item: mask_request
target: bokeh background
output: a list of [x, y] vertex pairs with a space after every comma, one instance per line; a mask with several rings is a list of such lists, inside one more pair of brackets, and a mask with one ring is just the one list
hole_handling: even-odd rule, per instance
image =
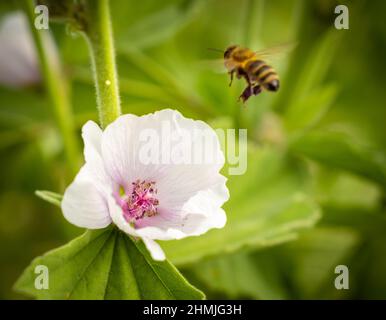
[[[190, 281], [212, 298], [281, 299], [386, 299], [386, 225], [385, 198], [386, 176], [385, 146], [386, 92], [386, 27], [384, 19], [385, 1], [283, 0], [209, 0], [127, 1], [111, 0], [111, 7], [123, 112], [141, 115], [167, 107], [178, 109], [186, 116], [207, 121], [215, 128], [248, 128], [248, 171], [244, 176], [229, 176], [230, 201], [225, 205], [229, 224], [222, 230], [211, 231], [203, 237], [165, 243], [164, 247], [169, 257]], [[81, 166], [82, 153], [78, 151], [76, 163], [69, 163], [57, 119], [41, 77], [27, 24], [17, 24], [24, 19], [16, 1], [3, 1], [0, 6], [0, 260], [0, 299], [26, 298], [12, 290], [13, 283], [34, 257], [63, 244], [84, 231], [67, 224], [58, 208], [35, 196], [35, 190], [51, 190], [61, 194], [74, 175], [72, 168]], [[245, 84], [237, 80], [230, 89], [227, 74], [218, 72], [211, 60], [222, 57], [207, 47], [223, 49], [232, 43], [258, 49], [289, 42], [297, 43], [296, 49], [272, 61], [282, 80], [281, 90], [275, 94], [265, 93], [253, 98], [244, 106], [236, 101]], [[95, 94], [86, 42], [68, 26], [52, 23], [49, 27], [65, 73], [62, 81], [68, 84], [76, 141], [81, 151], [80, 127], [89, 119], [97, 120]], [[348, 265], [350, 273], [350, 290], [335, 290], [335, 267], [340, 264]], [[349, 7], [349, 30], [336, 30], [334, 9], [340, 3]]]

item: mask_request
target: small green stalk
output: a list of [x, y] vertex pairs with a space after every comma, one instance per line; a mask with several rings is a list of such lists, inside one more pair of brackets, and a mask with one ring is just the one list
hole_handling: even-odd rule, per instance
[[118, 117], [121, 113], [120, 101], [116, 68], [112, 28], [108, 0], [84, 0], [86, 21], [85, 30], [85, 35], [89, 45], [97, 96], [97, 102], [101, 126], [104, 128]]
[[36, 47], [40, 65], [41, 72], [44, 80], [46, 89], [52, 104], [57, 124], [62, 136], [67, 161], [67, 165], [72, 176], [79, 170], [79, 151], [74, 129], [73, 115], [68, 94], [68, 87], [60, 65], [58, 54], [50, 44], [49, 31], [36, 29], [34, 24], [35, 16], [34, 12], [35, 4], [34, 0], [24, 0], [24, 5], [32, 34]]

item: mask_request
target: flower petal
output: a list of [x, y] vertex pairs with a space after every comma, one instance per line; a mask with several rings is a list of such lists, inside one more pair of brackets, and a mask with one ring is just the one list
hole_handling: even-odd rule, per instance
[[[135, 224], [135, 230], [123, 217], [122, 210], [112, 219], [120, 228], [127, 233], [150, 239], [165, 240], [178, 239], [191, 235], [197, 235], [205, 232], [211, 228], [220, 228], [225, 224], [226, 218], [224, 211], [220, 207], [229, 197], [229, 193], [226, 187], [226, 179], [219, 172], [224, 163], [224, 156], [221, 150], [219, 141], [215, 131], [203, 122], [185, 118], [177, 111], [166, 109], [141, 117], [130, 115], [122, 116], [107, 127], [103, 134], [102, 143], [102, 152], [106, 170], [115, 182], [126, 189], [130, 188], [130, 183], [138, 179], [154, 181], [158, 192], [157, 197], [159, 201], [159, 213], [155, 216], [142, 219]], [[139, 156], [141, 149], [141, 132], [147, 129], [153, 130], [159, 140], [160, 145], [153, 145], [160, 154], [155, 158], [160, 162], [144, 163]], [[173, 152], [174, 148], [178, 143], [175, 138], [179, 136], [184, 130], [191, 135], [188, 143], [183, 144], [179, 151], [189, 153], [191, 162], [177, 164], [170, 158], [168, 163], [163, 157], [166, 152]], [[205, 152], [211, 152], [207, 160]], [[162, 149], [164, 143], [170, 148]], [[194, 158], [202, 161], [194, 162]]]
[[161, 261], [165, 260], [165, 254], [163, 250], [158, 243], [153, 240], [145, 238], [142, 239], [144, 243], [151, 255], [154, 260]]
[[[218, 173], [224, 164], [224, 157], [215, 131], [203, 122], [185, 118], [175, 110], [166, 109], [140, 117], [129, 115], [122, 116], [107, 127], [103, 134], [102, 145], [102, 153], [106, 170], [116, 183], [128, 189], [132, 182], [138, 179], [156, 181], [159, 196], [166, 207], [181, 207], [189, 198], [195, 195], [198, 191], [208, 189], [213, 185], [217, 184], [217, 178], [222, 176]], [[156, 136], [158, 145], [154, 145], [154, 149], [158, 151], [157, 163], [144, 163], [141, 155], [144, 145], [143, 134], [147, 130], [152, 130]], [[172, 155], [164, 155], [178, 149], [192, 162], [177, 164], [171, 159]], [[191, 144], [185, 144], [175, 140], [183, 130], [191, 134], [195, 132], [191, 139]], [[208, 156], [207, 162], [192, 163], [193, 159], [198, 159]], [[210, 148], [206, 147], [210, 141]]]
[[226, 223], [226, 215], [223, 209], [215, 204], [204, 192], [201, 192], [189, 202], [185, 209], [190, 211], [183, 211], [178, 215], [170, 217], [166, 214], [162, 214], [162, 210], [157, 216], [145, 218], [138, 223], [138, 227], [135, 231], [138, 236], [152, 239], [163, 240], [181, 239], [190, 236], [197, 236], [205, 233], [212, 228], [223, 228]]
[[89, 120], [83, 125], [82, 130], [82, 137], [84, 141], [85, 147], [84, 153], [86, 161], [87, 162], [93, 161], [93, 156], [101, 157], [101, 149], [102, 131], [100, 127], [93, 121]]
[[95, 180], [95, 184], [96, 188], [102, 192], [106, 192], [112, 187], [111, 180], [108, 176], [104, 168], [104, 163], [102, 158], [101, 151], [102, 135], [103, 133], [99, 126], [93, 121], [88, 121], [82, 128], [82, 136], [84, 143], [84, 156], [86, 161], [87, 167], [91, 174], [93, 180]]
[[[176, 164], [172, 154], [179, 146], [181, 152], [191, 152], [191, 145], [186, 146], [176, 139], [179, 135], [182, 140], [181, 132], [184, 130], [192, 136], [189, 141], [196, 144], [200, 142], [203, 143], [212, 140], [213, 146], [209, 151], [214, 154], [208, 155], [215, 159], [209, 165], [216, 170], [220, 170], [224, 163], [224, 157], [219, 145], [218, 139], [213, 129], [203, 122], [185, 118], [178, 112], [174, 110], [166, 109], [151, 114], [140, 117], [132, 115], [125, 115], [120, 117], [106, 128], [103, 135], [102, 146], [102, 153], [107, 165], [106, 168], [112, 177], [125, 181], [133, 177], [133, 171], [135, 171], [135, 176], [139, 176], [143, 178], [154, 176], [154, 174], [162, 173], [167, 175], [170, 171], [174, 171], [176, 167], [182, 167], [180, 169], [191, 168], [192, 162], [182, 164]], [[141, 151], [147, 141], [144, 141], [147, 133], [154, 133], [156, 136], [154, 141], [157, 145], [152, 146], [157, 152], [158, 157], [151, 163], [145, 163], [141, 157]], [[188, 161], [196, 156], [203, 156], [204, 144], [197, 155], [189, 155]], [[201, 163], [192, 166], [198, 167], [201, 167]], [[209, 136], [200, 137], [201, 133]], [[207, 138], [208, 139], [200, 141], [200, 138]], [[192, 135], [195, 129], [197, 134]]]
[[[160, 204], [158, 216], [144, 218], [136, 224], [136, 232], [142, 236], [162, 240], [180, 239], [189, 236], [202, 234], [213, 228], [223, 228], [226, 222], [226, 216], [224, 211], [221, 207], [229, 198], [229, 192], [226, 186], [226, 178], [219, 174], [214, 174], [214, 178], [209, 180], [214, 184], [204, 190], [205, 184], [211, 184], [203, 181], [207, 176], [200, 177], [200, 173], [196, 171], [196, 177], [192, 177], [188, 180], [191, 184], [187, 191], [175, 191], [179, 197], [174, 204], [171, 202], [161, 202], [166, 199], [160, 198]], [[181, 189], [187, 188], [182, 181], [179, 185]], [[197, 181], [197, 185], [193, 187], [195, 181]], [[172, 186], [169, 190], [173, 190]], [[192, 190], [196, 190], [195, 194]], [[197, 178], [201, 177], [201, 180]]]
[[134, 227], [133, 227], [125, 220], [122, 209], [121, 208], [117, 203], [113, 196], [109, 194], [107, 199], [109, 211], [112, 220], [117, 227], [121, 230], [127, 234], [134, 236], [138, 236]]
[[137, 168], [135, 161], [136, 146], [138, 138], [136, 135], [138, 125], [137, 123], [141, 119], [133, 115], [123, 115], [109, 125], [108, 125], [103, 134], [102, 143], [102, 154], [107, 172], [114, 182], [124, 187], [128, 187], [130, 183], [135, 179], [132, 174]]
[[111, 223], [108, 207], [104, 196], [95, 185], [92, 174], [85, 165], [81, 169], [75, 179], [66, 190], [61, 205], [64, 217], [73, 224], [77, 226], [92, 229], [98, 229], [106, 227]]

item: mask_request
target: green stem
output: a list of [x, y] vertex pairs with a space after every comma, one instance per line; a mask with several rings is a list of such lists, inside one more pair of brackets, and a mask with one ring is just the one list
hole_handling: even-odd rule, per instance
[[121, 113], [120, 101], [116, 68], [112, 28], [108, 0], [84, 0], [87, 21], [85, 27], [85, 33], [90, 49], [94, 78], [96, 86], [97, 102], [101, 126], [104, 128], [118, 117]]
[[36, 17], [34, 13], [35, 3], [33, 0], [24, 0], [24, 4], [33, 38], [35, 43], [40, 64], [41, 73], [44, 79], [46, 89], [53, 107], [56, 121], [62, 136], [67, 162], [68, 169], [73, 176], [79, 170], [79, 151], [74, 129], [73, 117], [68, 92], [68, 85], [65, 80], [60, 64], [60, 62], [56, 48], [51, 41], [49, 31], [36, 29], [34, 22]]

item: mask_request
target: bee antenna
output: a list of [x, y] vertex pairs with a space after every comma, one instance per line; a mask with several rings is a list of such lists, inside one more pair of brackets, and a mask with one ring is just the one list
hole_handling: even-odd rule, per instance
[[215, 48], [206, 48], [209, 50], [223, 53], [223, 50]]

